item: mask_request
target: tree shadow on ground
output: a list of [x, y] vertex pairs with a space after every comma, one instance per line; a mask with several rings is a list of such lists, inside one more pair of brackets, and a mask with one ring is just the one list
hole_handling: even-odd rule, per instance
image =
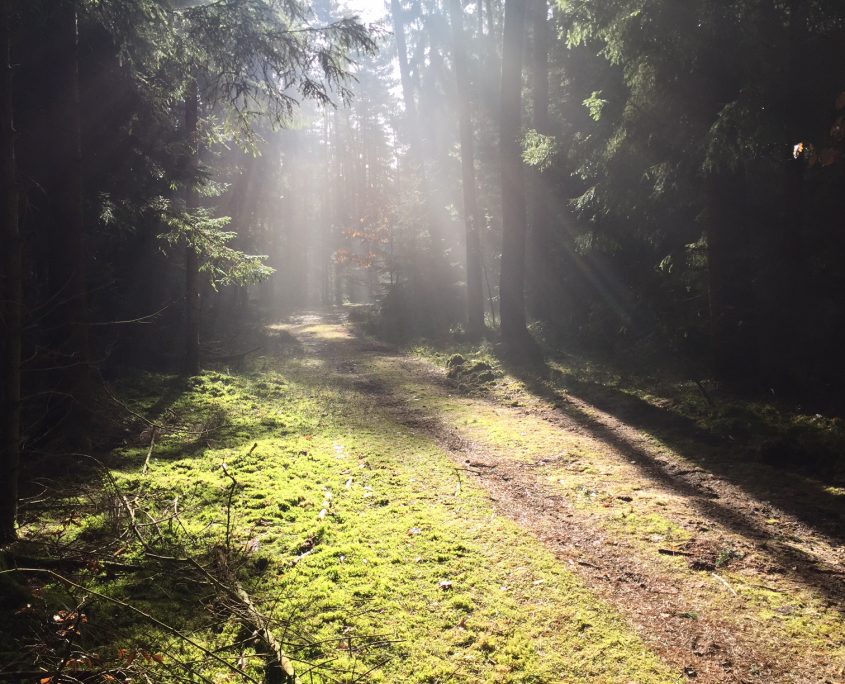
[[822, 532], [841, 544], [845, 543], [845, 498], [831, 492], [827, 483], [785, 471], [755, 460], [742, 445], [704, 430], [690, 418], [657, 406], [629, 393], [602, 384], [566, 377], [563, 386], [545, 379], [556, 374], [546, 363], [527, 366], [507, 365], [507, 370], [522, 381], [532, 395], [552, 402], [558, 410], [596, 438], [615, 447], [651, 477], [685, 495], [701, 497], [706, 509], [717, 512], [719, 507], [713, 502], [713, 495], [699, 483], [690, 480], [687, 468], [668, 460], [659, 459], [630, 436], [590, 413], [594, 408], [614, 420], [657, 439], [683, 458], [710, 474], [737, 486], [762, 503], [771, 503], [798, 518], [801, 522]]
[[[548, 366], [509, 366], [508, 370], [523, 381], [531, 394], [554, 402], [563, 417], [573, 421], [589, 435], [614, 449], [635, 466], [650, 480], [687, 500], [702, 517], [715, 521], [759, 548], [773, 562], [795, 579], [838, 604], [844, 599], [837, 573], [819, 566], [818, 559], [790, 545], [780, 543], [759, 511], [771, 502], [809, 526], [819, 530], [841, 545], [845, 536], [843, 503], [840, 498], [826, 491], [822, 483], [789, 475], [762, 464], [738, 462], [730, 448], [682, 417], [606, 386], [574, 385], [569, 388], [568, 396], [579, 398], [579, 402], [568, 401], [566, 395], [542, 379], [542, 371], [549, 372]], [[441, 416], [412, 402], [383, 378], [348, 372], [349, 361], [367, 356], [374, 358], [386, 355], [383, 350], [373, 349], [361, 337], [334, 341], [324, 351], [331, 356], [338, 368], [311, 379], [316, 384], [334, 383], [350, 391], [377, 399], [379, 409], [393, 420], [438, 439], [448, 438], [450, 430]], [[724, 503], [708, 485], [710, 474], [739, 487], [750, 496], [743, 502]], [[650, 451], [646, 442], [649, 435], [657, 438], [696, 466], [677, 462]], [[455, 392], [443, 376], [424, 374], [414, 379], [442, 391]], [[646, 434], [630, 434], [606, 424], [589, 410], [596, 408], [628, 427]]]

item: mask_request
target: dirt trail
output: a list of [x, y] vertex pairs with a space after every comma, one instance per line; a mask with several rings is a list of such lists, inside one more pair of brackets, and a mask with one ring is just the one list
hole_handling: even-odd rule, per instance
[[614, 604], [650, 646], [692, 682], [788, 682], [842, 684], [845, 680], [845, 548], [836, 533], [824, 533], [812, 520], [830, 521], [830, 507], [813, 511], [814, 483], [762, 471], [753, 475], [772, 495], [763, 499], [750, 493], [739, 476], [733, 479], [722, 461], [708, 461], [713, 445], [690, 443], [683, 453], [578, 397], [533, 391], [530, 384], [506, 375], [469, 395], [447, 380], [445, 370], [423, 359], [398, 354], [355, 333], [341, 311], [297, 315], [284, 327], [302, 343], [306, 352], [326, 362], [333, 380], [374, 397], [382, 410], [411, 429], [428, 433], [448, 450], [460, 471], [486, 489], [500, 514], [509, 517], [540, 539], [596, 592]]

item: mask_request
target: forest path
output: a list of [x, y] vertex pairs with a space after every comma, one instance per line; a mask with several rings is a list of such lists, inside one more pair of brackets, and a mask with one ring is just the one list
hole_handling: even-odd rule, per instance
[[472, 375], [449, 381], [445, 369], [426, 357], [399, 353], [358, 333], [341, 310], [302, 313], [271, 329], [291, 333], [304, 346], [303, 360], [321, 364], [322, 381], [355, 393], [372, 408], [373, 421], [384, 415], [416, 434], [433, 438], [453, 461], [457, 477], [477, 484], [486, 492], [498, 514], [512, 520], [550, 549], [563, 567], [575, 573], [588, 588], [618, 609], [642, 640], [680, 674], [699, 682], [845, 682], [845, 621], [843, 617], [843, 541], [807, 522], [831, 517], [828, 499], [839, 494], [818, 490], [818, 511], [785, 506], [793, 500], [812, 507], [814, 482], [793, 478], [789, 484], [792, 498], [771, 484], [784, 478], [771, 473], [750, 473], [750, 477], [772, 495], [761, 499], [747, 490], [748, 472], [732, 478], [724, 463], [707, 460], [712, 447], [691, 440], [682, 451], [571, 394], [539, 392], [536, 384], [497, 370], [495, 382], [475, 383]]

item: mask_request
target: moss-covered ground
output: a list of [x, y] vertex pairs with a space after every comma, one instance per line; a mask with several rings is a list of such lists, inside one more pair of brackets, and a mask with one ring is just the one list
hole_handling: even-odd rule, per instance
[[[169, 440], [154, 459], [148, 478], [166, 494], [178, 493], [194, 511], [194, 525], [224, 527], [221, 503], [229, 484], [219, 468], [224, 461], [242, 486], [234, 508], [237, 526], [271, 562], [261, 581], [267, 601], [276, 601], [312, 644], [290, 653], [308, 664], [331, 660], [331, 671], [354, 676], [370, 670], [369, 681], [408, 682], [482, 681], [543, 682], [617, 681], [670, 682], [678, 678], [641, 644], [609, 606], [596, 599], [540, 545], [511, 522], [497, 517], [479, 488], [462, 480], [450, 461], [432, 439], [414, 434], [388, 417], [360, 391], [339, 389], [310, 358], [283, 368], [269, 360], [253, 373], [238, 375], [209, 372], [194, 380], [191, 388], [170, 409], [200, 418], [223, 412], [226, 425], [210, 444], [184, 451]], [[144, 448], [123, 450], [126, 465], [142, 462]], [[129, 466], [122, 475], [126, 483], [138, 477]]]
[[[819, 682], [845, 664], [845, 627], [836, 598], [785, 565], [786, 559], [759, 547], [756, 524], [778, 544], [815, 544], [813, 553], [824, 551], [818, 537], [805, 536], [789, 515], [774, 507], [743, 515], [759, 501], [728, 500], [732, 485], [724, 478], [707, 479], [706, 464], [655, 432], [629, 430], [607, 418], [606, 408], [562, 391], [559, 374], [541, 389], [524, 375], [504, 369], [488, 349], [470, 350], [464, 372], [453, 371], [455, 360], [427, 349], [401, 354], [359, 337], [338, 317], [307, 316], [267, 328], [266, 352], [237, 372], [221, 367], [186, 381], [163, 375], [135, 375], [114, 389], [128, 410], [159, 427], [151, 450], [152, 427], [138, 422], [106, 460], [120, 491], [130, 500], [151, 502], [155, 519], [206, 551], [227, 544], [238, 552], [240, 578], [272, 621], [303, 682], [595, 682], [614, 684], [698, 681], [804, 682], [808, 669], [826, 663]], [[90, 572], [83, 582], [97, 591], [136, 606], [191, 633], [206, 648], [220, 653], [258, 679], [259, 660], [225, 648], [244, 636], [223, 616], [215, 627], [194, 598], [205, 591], [156, 574]], [[100, 621], [108, 632], [93, 649], [112, 658], [130, 648], [164, 656], [148, 663], [148, 671], [168, 682], [185, 676], [197, 654], [132, 614], [94, 598], [90, 630]], [[74, 520], [37, 518], [21, 531], [32, 538], [52, 534], [68, 545], [105, 539], [121, 525], [114, 507], [100, 505]], [[187, 681], [239, 681], [240, 676], [206, 658]], [[143, 563], [143, 551], [124, 538], [109, 544], [110, 554], [126, 563]], [[703, 482], [678, 484], [643, 465], [647, 458], [678, 473], [698, 472]], [[520, 500], [536, 491], [569, 527], [550, 527], [543, 512]], [[85, 595], [46, 585], [53, 606], [67, 606]], [[481, 475], [498, 467], [497, 485], [490, 489]], [[693, 487], [714, 487], [711, 501]], [[792, 654], [807, 659], [790, 672]]]
[[[179, 506], [179, 525], [199, 544], [221, 544], [231, 514], [232, 546], [247, 549], [244, 580], [274, 622], [304, 681], [465, 682], [678, 682], [682, 677], [649, 649], [614, 608], [596, 596], [538, 540], [495, 512], [483, 490], [460, 470], [433, 437], [397, 421], [367, 383], [345, 382], [336, 360], [309, 347], [297, 354], [262, 356], [247, 372], [208, 371], [182, 385], [176, 377], [138, 375], [116, 389], [130, 410], [165, 426], [155, 444], [145, 473], [149, 434], [133, 435], [107, 459], [113, 476], [126, 497], [142, 496], [161, 507]], [[92, 572], [86, 583], [96, 591], [130, 602], [154, 616], [188, 629], [192, 623], [178, 612], [191, 603], [160, 578], [126, 575], [115, 578]], [[92, 650], [105, 654], [147, 643], [145, 653], [161, 653], [166, 666], [179, 652], [178, 641], [138, 621], [137, 616], [107, 604], [91, 612], [109, 623], [109, 638]], [[107, 536], [114, 516], [102, 510], [69, 526], [55, 522], [65, 544]], [[345, 331], [316, 325], [299, 331], [324, 343], [344, 339]], [[219, 648], [236, 634], [231, 625], [216, 629], [217, 636], [196, 636], [210, 649]], [[239, 677], [205, 660], [206, 676], [215, 681], [236, 681]], [[124, 562], [138, 561], [143, 552], [117, 550]], [[22, 534], [44, 534], [49, 527], [43, 520]], [[231, 480], [223, 467], [239, 484], [227, 509]], [[56, 585], [54, 604], [69, 603]], [[240, 667], [256, 673], [256, 662], [242, 661]]]
[[[481, 362], [493, 369], [497, 379], [480, 383], [468, 373], [453, 373], [452, 390], [433, 393], [420, 373], [396, 373], [395, 380], [405, 392], [427, 394], [428, 407], [474, 446], [475, 452], [497, 455], [501, 463], [519, 463], [550, 497], [561, 493], [594, 533], [622, 543], [645, 560], [654, 581], [663, 582], [687, 598], [689, 609], [682, 614], [698, 621], [707, 612], [731, 631], [749, 634], [752, 642], [775, 643], [785, 657], [808, 657], [832, 663], [828, 673], [817, 672], [818, 682], [845, 670], [845, 622], [843, 618], [841, 525], [845, 511], [838, 487], [783, 471], [759, 457], [760, 443], [792, 434], [800, 426], [810, 437], [808, 444], [837, 444], [838, 419], [787, 413], [772, 404], [734, 401], [718, 407], [708, 405], [704, 394], [650, 386], [652, 394], [617, 377], [600, 379], [589, 368], [547, 363], [543, 369], [510, 369], [499, 361], [490, 348], [438, 350], [424, 347], [412, 350], [424, 368], [453, 367], [456, 357], [464, 369]], [[796, 675], [750, 663], [745, 673], [753, 681], [812, 681], [806, 671]], [[724, 416], [741, 414], [754, 423], [747, 426], [748, 440], [738, 443], [723, 422]], [[630, 565], [642, 573], [644, 567], [631, 556]], [[724, 672], [728, 682], [737, 674]]]

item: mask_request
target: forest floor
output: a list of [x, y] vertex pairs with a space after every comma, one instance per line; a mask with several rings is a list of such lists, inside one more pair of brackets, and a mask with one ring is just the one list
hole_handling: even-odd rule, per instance
[[[359, 336], [338, 314], [296, 318], [287, 328], [304, 346], [309, 358], [321, 360], [332, 381], [357, 393], [380, 414], [422, 436], [435, 440], [467, 480], [483, 490], [497, 515], [517, 524], [554, 554], [555, 558], [595, 595], [608, 602], [640, 639], [676, 672], [698, 681], [845, 682], [845, 551], [842, 522], [844, 492], [756, 464], [740, 465], [682, 426], [663, 421], [663, 432], [686, 431], [681, 449], [633, 425], [640, 417], [597, 407], [570, 392], [558, 391], [532, 374], [521, 379], [499, 369], [489, 357], [466, 361], [451, 372], [429, 356], [396, 354]], [[805, 521], [827, 524], [829, 535]]]
[[228, 482], [219, 469], [223, 462], [241, 485], [233, 509], [240, 537], [261, 561], [262, 601], [284, 610], [289, 631], [284, 639], [304, 681], [661, 683], [686, 682], [845, 683], [845, 490], [743, 460], [671, 412], [659, 397], [641, 398], [565, 382], [567, 369], [551, 363], [544, 371], [506, 368], [488, 354], [452, 356], [427, 350], [399, 351], [362, 335], [341, 310], [303, 313], [266, 328], [262, 351], [240, 370], [208, 371], [177, 392], [150, 393], [150, 380], [120, 388], [134, 410], [175, 426], [160, 437], [146, 473], [140, 473], [150, 435], [128, 440], [109, 462], [115, 477], [130, 490], [142, 480], [163, 496], [178, 492], [198, 531], [220, 526]]

